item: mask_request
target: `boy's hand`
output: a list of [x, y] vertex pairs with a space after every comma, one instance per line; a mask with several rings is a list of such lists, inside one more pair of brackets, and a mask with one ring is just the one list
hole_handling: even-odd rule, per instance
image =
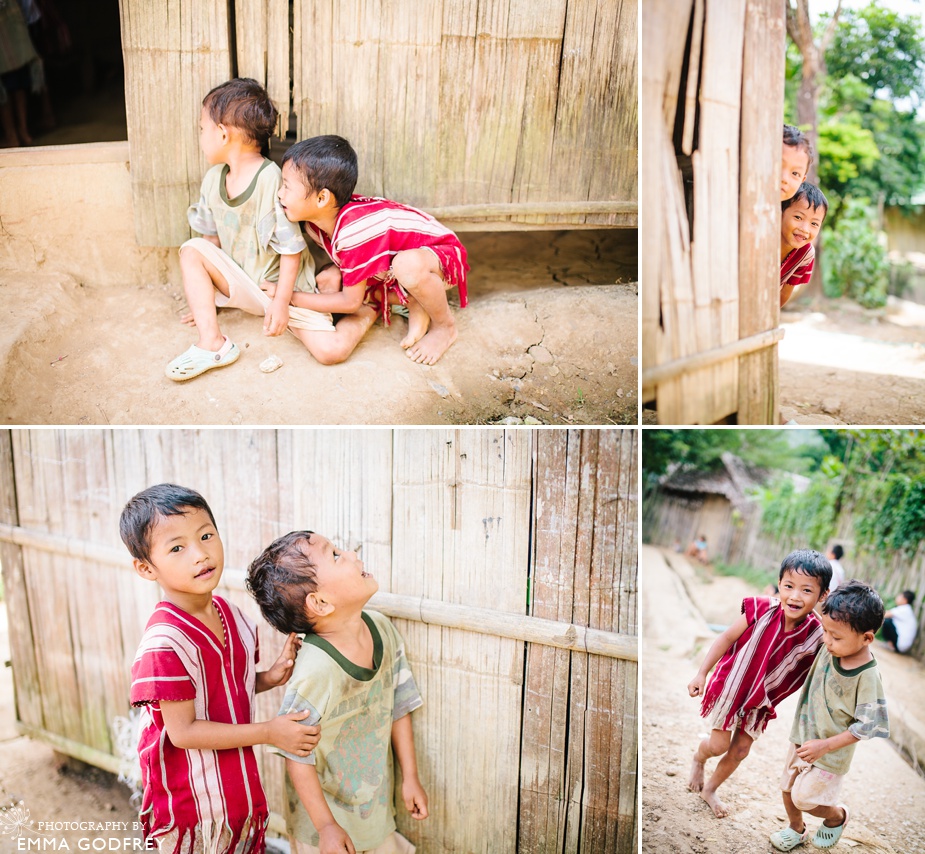
[[264, 327], [264, 334], [268, 336], [277, 336], [283, 333], [289, 325], [289, 305], [274, 298], [266, 309]]
[[796, 754], [804, 761], [809, 764], [813, 764], [830, 751], [827, 740], [825, 739], [816, 739], [805, 742], [796, 749]]
[[311, 726], [301, 723], [311, 712], [305, 711], [281, 715], [268, 722], [268, 743], [288, 753], [302, 757], [309, 755], [317, 745], [320, 740], [321, 730], [319, 726]]
[[412, 778], [404, 778], [402, 784], [402, 797], [406, 807], [413, 818], [417, 820], [424, 820], [429, 816], [427, 795], [417, 777]]
[[352, 854], [356, 854], [355, 848], [348, 834], [337, 823], [324, 826], [319, 832], [319, 854]]
[[278, 658], [270, 668], [263, 673], [263, 681], [267, 689], [287, 683], [293, 671], [295, 661], [302, 644], [301, 639], [294, 633], [290, 633]]
[[698, 673], [692, 681], [687, 685], [690, 697], [702, 696], [705, 685], [706, 677]]

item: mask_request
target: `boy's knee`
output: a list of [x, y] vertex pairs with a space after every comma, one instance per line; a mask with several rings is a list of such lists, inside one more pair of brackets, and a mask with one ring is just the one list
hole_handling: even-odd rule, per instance
[[751, 748], [751, 739], [745, 740], [734, 740], [730, 746], [729, 753], [734, 760], [741, 761], [748, 756]]
[[181, 269], [185, 269], [192, 266], [201, 267], [204, 263], [205, 259], [201, 252], [194, 246], [184, 245], [179, 249], [179, 258]]
[[326, 343], [318, 344], [313, 342], [312, 346], [309, 348], [312, 355], [320, 364], [327, 366], [335, 365], [344, 362], [349, 354], [345, 348], [338, 343]]
[[406, 250], [395, 255], [392, 261], [391, 270], [397, 281], [404, 286], [413, 288], [432, 272], [428, 264], [426, 254], [422, 254], [422, 250]]

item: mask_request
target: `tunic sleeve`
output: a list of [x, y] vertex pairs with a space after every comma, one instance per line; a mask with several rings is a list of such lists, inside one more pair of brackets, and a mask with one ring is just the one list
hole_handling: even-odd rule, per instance
[[279, 202], [275, 200], [273, 209], [264, 216], [258, 224], [258, 240], [263, 249], [269, 248], [281, 255], [296, 255], [301, 253], [307, 246], [298, 223], [289, 222]]
[[[306, 696], [314, 694], [317, 689], [312, 684], [312, 679], [295, 680], [290, 678], [278, 715], [285, 715], [298, 712], [309, 711], [309, 715], [299, 722], [306, 726], [315, 726], [320, 724], [321, 716], [318, 706], [324, 707], [324, 703], [318, 701], [317, 697], [313, 697], [318, 705], [313, 704]], [[272, 746], [270, 751], [302, 764], [316, 765], [314, 753], [304, 757], [295, 755]]]
[[132, 680], [130, 698], [133, 707], [160, 701], [182, 701], [195, 699], [196, 694], [194, 682], [177, 652], [168, 646], [149, 647], [135, 661], [132, 668]]
[[766, 597], [749, 597], [743, 600], [741, 608], [741, 613], [745, 615], [749, 625], [752, 625], [771, 608], [771, 600]]
[[218, 234], [216, 223], [208, 200], [215, 182], [214, 167], [206, 173], [202, 183], [199, 201], [188, 208], [187, 215], [189, 225], [192, 230], [200, 234], [214, 236]]

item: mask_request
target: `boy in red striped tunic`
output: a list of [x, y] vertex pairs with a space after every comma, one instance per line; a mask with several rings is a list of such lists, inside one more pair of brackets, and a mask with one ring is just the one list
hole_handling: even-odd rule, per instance
[[433, 365], [457, 339], [456, 325], [446, 297], [447, 289], [458, 286], [461, 308], [467, 305], [466, 276], [468, 268], [466, 250], [455, 234], [423, 211], [381, 198], [353, 195], [358, 175], [356, 154], [348, 141], [338, 136], [328, 135], [308, 139], [291, 146], [283, 157], [281, 188], [277, 197], [290, 221], [303, 223], [306, 233], [328, 253], [342, 273], [343, 289], [335, 293], [293, 293], [291, 305], [334, 314], [354, 313], [368, 300], [383, 312], [384, 323], [389, 324], [389, 303], [407, 304], [409, 314], [408, 332], [400, 344], [415, 363]]
[[[822, 624], [812, 609], [825, 598], [831, 578], [831, 566], [825, 557], [813, 550], [797, 550], [788, 555], [781, 564], [779, 579], [779, 598], [751, 597], [742, 601], [742, 614], [711, 646], [697, 674], [688, 686], [690, 697], [703, 696], [701, 716], [710, 716], [711, 734], [701, 742], [694, 756], [689, 786], [692, 791], [699, 792], [718, 818], [728, 816], [728, 809], [717, 797], [717, 788], [729, 777], [748, 754], [753, 743], [776, 715], [775, 706], [802, 686], [822, 641]], [[709, 780], [705, 783], [705, 762], [716, 755], [722, 757]], [[705, 679], [715, 664], [716, 668], [704, 693]]]
[[782, 202], [781, 236], [780, 297], [780, 308], [787, 303], [798, 286], [806, 284], [810, 281], [814, 264], [814, 243], [827, 213], [828, 203], [823, 193], [815, 185], [803, 183], [791, 198]]
[[254, 694], [285, 683], [292, 673], [298, 646], [296, 635], [290, 634], [279, 658], [268, 671], [256, 672], [258, 656], [256, 626], [234, 605], [212, 594], [223, 572], [223, 549], [211, 510], [199, 493], [171, 484], [159, 484], [137, 494], [125, 506], [120, 521], [120, 532], [141, 578], [157, 581], [165, 594], [148, 623], [132, 667], [131, 703], [144, 709], [138, 746], [143, 786], [141, 818], [147, 845], [172, 854], [248, 854], [263, 851], [268, 810], [252, 746], [267, 743], [304, 757], [318, 744], [320, 729], [299, 723], [308, 713], [291, 714], [252, 724]]

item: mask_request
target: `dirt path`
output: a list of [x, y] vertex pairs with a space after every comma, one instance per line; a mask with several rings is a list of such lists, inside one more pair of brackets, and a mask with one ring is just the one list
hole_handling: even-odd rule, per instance
[[[681, 852], [685, 854], [774, 852], [767, 836], [787, 823], [777, 786], [796, 700], [794, 695], [778, 707], [778, 717], [754, 746], [750, 755], [720, 791], [732, 814], [719, 821], [699, 796], [686, 789], [691, 757], [699, 739], [706, 734], [697, 701], [689, 698], [686, 688], [712, 638], [703, 616], [686, 592], [687, 586], [698, 583], [693, 569], [679, 575], [670, 568], [661, 550], [646, 545], [641, 548], [643, 636], [642, 747], [643, 852]], [[877, 739], [859, 746], [842, 792], [852, 811], [852, 819], [835, 851], [851, 850], [863, 854], [922, 854], [925, 850], [925, 780], [918, 776], [885, 739]], [[898, 656], [889, 657], [877, 650], [890, 702], [916, 700], [915, 692], [924, 690], [921, 664]], [[742, 595], [742, 580], [717, 577], [697, 593], [708, 597], [717, 621], [729, 624], [737, 614]], [[684, 559], [671, 554], [672, 563], [679, 565]], [[796, 850], [816, 851], [811, 845]], [[812, 828], [819, 822], [809, 819]]]
[[884, 310], [866, 310], [846, 300], [823, 302], [821, 311], [809, 312], [784, 311], [781, 321], [787, 333], [779, 346], [782, 415], [801, 424], [921, 424], [925, 418], [925, 307], [891, 297]]
[[[464, 233], [471, 266], [469, 307], [455, 311], [460, 338], [435, 367], [412, 364], [398, 344], [408, 324], [400, 317], [388, 330], [378, 323], [346, 363], [328, 368], [317, 364], [292, 335], [265, 339], [260, 320], [237, 311], [222, 312], [223, 331], [239, 345], [243, 354], [235, 365], [178, 385], [163, 376], [166, 363], [194, 342], [191, 331], [177, 322], [184, 301], [179, 278], [133, 289], [101, 288], [67, 279], [38, 276], [0, 279], [0, 292], [13, 317], [0, 331], [0, 405], [5, 424], [422, 424], [495, 423], [507, 418], [552, 424], [628, 424], [637, 422], [638, 321], [636, 231]], [[273, 353], [285, 363], [276, 373], [261, 374], [258, 365]]]

